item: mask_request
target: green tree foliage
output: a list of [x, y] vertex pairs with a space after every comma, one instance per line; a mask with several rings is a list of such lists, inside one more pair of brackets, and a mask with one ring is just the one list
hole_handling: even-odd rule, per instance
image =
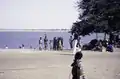
[[76, 32], [80, 35], [85, 36], [86, 35], [90, 35], [88, 34], [94, 32], [94, 26], [91, 24], [89, 24], [85, 21], [87, 20], [83, 20], [79, 22], [78, 21], [74, 23], [73, 24], [73, 25], [71, 30], [72, 34]]
[[74, 30], [75, 31], [74, 27], [76, 28], [80, 35], [86, 35], [93, 32], [101, 32], [108, 33], [108, 34], [112, 32], [119, 32], [120, 30], [120, 0], [81, 0], [83, 1], [79, 0], [77, 3], [78, 11], [81, 11], [81, 8], [83, 12], [81, 13], [83, 14], [79, 14], [79, 19], [83, 21], [77, 22], [76, 21], [77, 25], [77, 27], [75, 23], [73, 23], [73, 26], [71, 30], [72, 31]]

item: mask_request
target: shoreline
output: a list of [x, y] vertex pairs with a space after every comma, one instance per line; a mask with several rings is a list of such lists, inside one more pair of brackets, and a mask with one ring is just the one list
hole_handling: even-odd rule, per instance
[[69, 29], [0, 29], [0, 32], [69, 32], [71, 30]]
[[[1, 49], [0, 47], [0, 53], [5, 52], [5, 53], [12, 52], [16, 53], [15, 52], [17, 53], [18, 52], [23, 52], [28, 53], [26, 52], [33, 53], [42, 53], [43, 52], [48, 53], [52, 52], [50, 53], [55, 52], [59, 53], [64, 52], [63, 54], [66, 53], [73, 54], [73, 50], [69, 49], [59, 50], [46, 50], [32, 49]], [[82, 50], [83, 53], [91, 53], [89, 52], [96, 53], [119, 53], [120, 52], [120, 48], [114, 48], [114, 52], [110, 52], [104, 51], [102, 52], [89, 50]]]

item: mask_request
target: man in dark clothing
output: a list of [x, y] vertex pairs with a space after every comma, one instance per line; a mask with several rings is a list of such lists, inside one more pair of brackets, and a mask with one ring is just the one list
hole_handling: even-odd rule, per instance
[[57, 40], [55, 36], [53, 39], [53, 50], [56, 50], [57, 48]]
[[72, 40], [77, 40], [79, 36], [77, 32], [76, 32], [72, 35], [74, 35], [74, 39]]
[[73, 39], [71, 35], [69, 39], [70, 49], [74, 48], [73, 47]]
[[56, 47], [58, 51], [59, 49], [59, 45], [60, 37], [57, 38], [57, 42]]
[[22, 48], [24, 49], [24, 44], [22, 44]]
[[47, 41], [48, 43], [47, 35], [45, 33], [44, 43], [44, 47], [46, 51], [48, 46], [48, 45]]

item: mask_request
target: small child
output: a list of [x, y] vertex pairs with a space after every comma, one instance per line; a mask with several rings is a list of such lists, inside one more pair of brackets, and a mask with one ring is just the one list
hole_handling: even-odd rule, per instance
[[81, 63], [81, 59], [83, 56], [82, 52], [80, 51], [76, 53], [74, 57], [74, 62], [71, 64], [72, 68], [72, 79], [82, 79], [80, 78], [85, 79], [82, 66]]

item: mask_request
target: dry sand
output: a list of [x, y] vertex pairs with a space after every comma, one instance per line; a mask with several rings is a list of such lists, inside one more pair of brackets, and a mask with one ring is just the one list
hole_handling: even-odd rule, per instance
[[[70, 66], [73, 60], [73, 54], [72, 56], [71, 52], [63, 51], [65, 52], [49, 51], [42, 51], [42, 52], [31, 50], [0, 50], [0, 79], [67, 79], [71, 79], [71, 75], [70, 78], [69, 77], [70, 71], [71, 73], [71, 68]], [[120, 52], [109, 53], [107, 52], [99, 52], [83, 51], [84, 56], [82, 60], [84, 67], [85, 74], [87, 78], [88, 79], [120, 79]]]

